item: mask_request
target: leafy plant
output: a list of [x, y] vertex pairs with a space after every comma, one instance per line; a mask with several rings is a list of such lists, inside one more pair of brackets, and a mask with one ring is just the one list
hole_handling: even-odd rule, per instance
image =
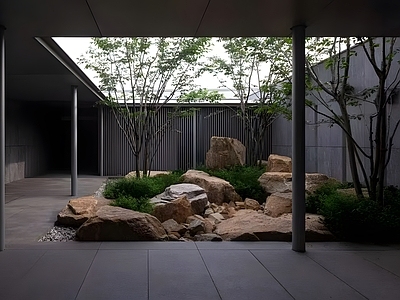
[[355, 195], [341, 192], [336, 189], [346, 187], [342, 184], [335, 185], [331, 184], [322, 186], [312, 195], [307, 198], [307, 212], [319, 213], [323, 215], [328, 229], [338, 237], [342, 239], [352, 241], [385, 242], [400, 241], [400, 190], [392, 186], [385, 188], [384, 193], [385, 205], [383, 206], [376, 202], [368, 198], [360, 199]]
[[116, 206], [117, 206], [142, 212], [152, 212], [152, 206], [149, 199], [161, 193], [169, 186], [180, 182], [180, 178], [183, 172], [179, 171], [176, 171], [169, 174], [162, 174], [152, 177], [144, 177], [140, 178], [136, 177], [126, 178], [122, 178], [108, 181], [103, 192], [104, 197], [115, 200], [111, 203]]
[[111, 203], [111, 205], [120, 207], [137, 211], [144, 213], [151, 213], [153, 210], [153, 206], [151, 202], [150, 203], [150, 199], [145, 197], [135, 198], [131, 196], [120, 196]]

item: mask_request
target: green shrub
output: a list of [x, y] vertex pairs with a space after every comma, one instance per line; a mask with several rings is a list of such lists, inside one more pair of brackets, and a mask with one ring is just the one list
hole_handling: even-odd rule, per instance
[[125, 208], [148, 213], [152, 211], [152, 206], [149, 199], [165, 191], [165, 188], [169, 186], [180, 182], [180, 178], [183, 172], [176, 171], [169, 174], [161, 174], [153, 177], [149, 177], [135, 178], [137, 177], [114, 179], [107, 182], [103, 193], [104, 197], [115, 200], [112, 203], [113, 205]]
[[141, 212], [144, 213], [151, 213], [153, 210], [153, 206], [151, 202], [150, 204], [150, 200], [151, 199], [142, 197], [140, 198], [135, 198], [131, 196], [121, 196], [111, 202], [111, 206], [112, 205]]
[[108, 181], [105, 187], [103, 194], [105, 198], [115, 199], [121, 196], [130, 196], [136, 198], [142, 198], [140, 197], [149, 198], [154, 197], [154, 196], [163, 192], [165, 188], [171, 185], [179, 182], [181, 174], [178, 172], [174, 172], [169, 174], [162, 174], [152, 177], [146, 177], [138, 178], [134, 177], [128, 178], [122, 178]]
[[263, 188], [259, 185], [258, 179], [265, 171], [265, 167], [253, 166], [235, 166], [231, 168], [215, 170], [209, 169], [203, 167], [197, 168], [209, 174], [223, 179], [227, 181], [234, 187], [236, 192], [244, 199], [247, 197], [254, 199], [261, 203], [265, 202], [267, 195]]
[[321, 200], [326, 196], [333, 194], [338, 188], [341, 188], [341, 184], [337, 182], [327, 182], [321, 186], [317, 189], [316, 189], [314, 193], [306, 197], [306, 210], [308, 213], [312, 213], [316, 214], [320, 213], [321, 204]]
[[354, 195], [346, 194], [335, 191], [329, 194], [320, 197], [320, 207], [319, 212], [325, 217], [325, 223], [331, 232], [341, 239], [352, 241], [367, 242], [394, 242], [400, 240], [400, 192], [396, 189], [386, 189], [385, 194], [386, 204], [382, 206], [368, 198], [360, 200]]

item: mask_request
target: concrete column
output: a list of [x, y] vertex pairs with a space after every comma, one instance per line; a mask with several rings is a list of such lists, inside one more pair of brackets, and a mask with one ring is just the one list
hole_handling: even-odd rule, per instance
[[292, 192], [293, 196], [292, 201], [292, 250], [299, 252], [305, 252], [305, 26], [301, 25], [292, 28], [293, 40], [293, 63], [292, 86]]
[[99, 174], [100, 176], [104, 176], [104, 110], [103, 106], [99, 106], [99, 152]]
[[5, 37], [5, 28], [0, 25], [0, 251], [3, 251], [5, 248], [5, 100]]
[[77, 105], [78, 101], [77, 94], [77, 86], [72, 86], [71, 89], [72, 93], [71, 102], [71, 196], [76, 196], [77, 194], [77, 157]]

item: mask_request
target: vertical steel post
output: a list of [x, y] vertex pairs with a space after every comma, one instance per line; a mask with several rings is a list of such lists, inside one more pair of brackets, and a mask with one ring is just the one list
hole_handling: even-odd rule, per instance
[[104, 176], [104, 110], [103, 106], [100, 106], [99, 109], [99, 174], [100, 176]]
[[5, 95], [5, 28], [0, 25], [0, 251], [3, 251], [5, 248], [5, 100], [6, 102]]
[[299, 252], [305, 252], [305, 26], [301, 25], [292, 28], [293, 40], [293, 54], [292, 95], [292, 159], [293, 161], [292, 172], [292, 250]]
[[77, 138], [77, 105], [78, 101], [77, 92], [77, 86], [72, 86], [71, 89], [72, 93], [71, 106], [71, 196], [76, 196], [77, 194]]
[[193, 169], [196, 169], [197, 165], [197, 145], [197, 115], [195, 110], [193, 113], [193, 154]]

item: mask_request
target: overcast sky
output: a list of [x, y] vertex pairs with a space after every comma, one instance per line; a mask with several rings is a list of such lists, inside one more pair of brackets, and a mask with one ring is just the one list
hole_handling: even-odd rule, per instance
[[[78, 60], [81, 55], [84, 55], [89, 47], [90, 43], [90, 38], [53, 38], [59, 45], [69, 56], [86, 74], [97, 86], [99, 82], [96, 76], [96, 72], [90, 70], [84, 69], [84, 66], [78, 64]], [[221, 86], [219, 82], [212, 74], [203, 74], [200, 78], [196, 79], [196, 84], [197, 84], [204, 88], [213, 89], [217, 89]], [[222, 45], [214, 45], [210, 55], [224, 55], [224, 50]], [[224, 91], [224, 95], [232, 97], [232, 93], [225, 93]]]

